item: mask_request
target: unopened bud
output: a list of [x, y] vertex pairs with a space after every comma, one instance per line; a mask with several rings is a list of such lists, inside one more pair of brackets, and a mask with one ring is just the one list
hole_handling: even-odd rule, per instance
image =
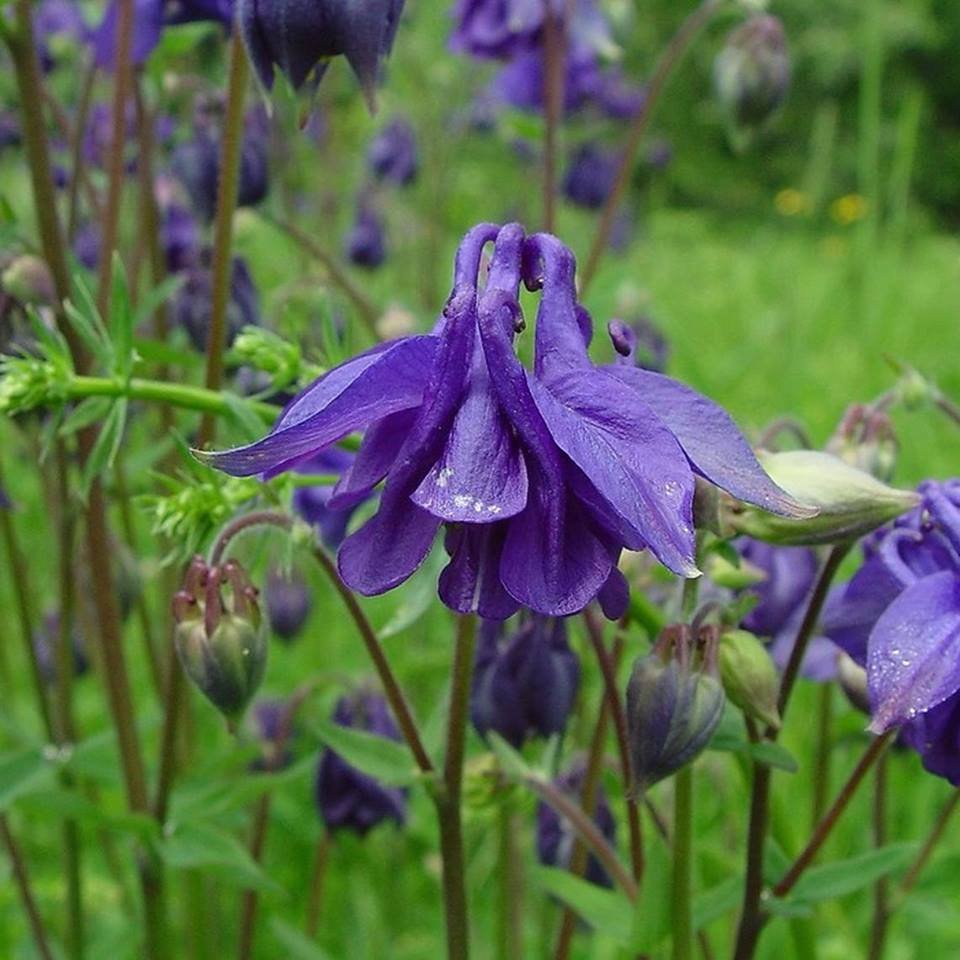
[[188, 568], [183, 589], [174, 596], [173, 607], [176, 622], [175, 641], [179, 658], [185, 672], [201, 691], [227, 719], [232, 728], [244, 711], [262, 681], [266, 665], [267, 643], [256, 598], [257, 592], [238, 563], [230, 559], [221, 566], [209, 567], [197, 556]]
[[688, 627], [670, 627], [663, 632], [654, 652], [637, 660], [633, 667], [627, 690], [627, 717], [634, 786], [643, 791], [693, 761], [706, 747], [720, 720], [725, 701], [723, 688], [716, 674], [715, 650], [706, 651], [698, 668], [693, 661], [694, 653]]
[[777, 516], [746, 506], [731, 516], [731, 523], [737, 531], [767, 542], [780, 545], [813, 545], [839, 543], [858, 538], [916, 506], [920, 499], [916, 492], [893, 488], [830, 454], [821, 451], [800, 450], [774, 453], [759, 452], [758, 457], [765, 470], [778, 485], [798, 501], [818, 507], [819, 512], [811, 518], [791, 519]]
[[732, 630], [721, 635], [719, 646], [719, 660], [720, 674], [725, 692], [730, 701], [747, 716], [775, 729], [780, 728], [780, 718], [777, 706], [779, 679], [776, 668], [763, 644], [752, 634], [743, 630]]
[[270, 622], [274, 632], [281, 640], [288, 642], [296, 638], [308, 619], [311, 609], [311, 597], [306, 583], [301, 576], [294, 571], [285, 576], [281, 571], [275, 569], [268, 573], [266, 581], [265, 599]]
[[852, 466], [865, 471], [885, 483], [892, 477], [898, 450], [898, 444], [890, 417], [884, 412], [874, 410], [867, 406], [857, 404], [848, 408], [833, 436], [827, 444], [826, 450]]
[[26, 254], [15, 258], [3, 272], [0, 282], [4, 290], [23, 304], [40, 305], [49, 305], [55, 303], [56, 296], [53, 278], [49, 267], [43, 259], [34, 255]]
[[778, 18], [767, 15], [755, 15], [729, 34], [723, 48], [715, 60], [713, 74], [716, 95], [734, 123], [740, 127], [750, 128], [759, 126], [772, 115], [785, 99], [790, 84], [790, 60], [783, 26]]

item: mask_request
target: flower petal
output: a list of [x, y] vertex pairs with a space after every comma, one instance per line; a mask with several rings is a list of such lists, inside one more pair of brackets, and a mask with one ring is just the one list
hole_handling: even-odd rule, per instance
[[696, 576], [695, 539], [692, 514], [694, 479], [687, 460], [673, 435], [631, 390], [601, 370], [570, 368], [550, 378], [549, 389], [531, 376], [527, 377], [530, 392], [557, 445], [585, 474], [614, 514], [640, 537], [666, 566], [681, 576]]
[[776, 514], [792, 517], [810, 517], [811, 510], [793, 499], [772, 481], [759, 464], [750, 446], [732, 419], [720, 406], [684, 384], [663, 375], [638, 368], [616, 364], [605, 368], [614, 376], [632, 388], [656, 413], [676, 437], [695, 470], [709, 481], [739, 499]]
[[518, 610], [520, 604], [507, 592], [498, 578], [506, 524], [462, 524], [449, 530], [446, 546], [451, 556], [450, 562], [439, 577], [439, 595], [445, 605], [461, 613], [475, 612], [488, 620], [504, 620]]
[[951, 571], [944, 571], [922, 579], [908, 588], [893, 601], [877, 622], [869, 641], [867, 666], [869, 694], [873, 713], [870, 729], [879, 734], [892, 726], [911, 720], [941, 703], [960, 689], [960, 578]]
[[235, 476], [248, 476], [260, 473], [276, 474], [352, 432], [399, 411], [418, 406], [422, 401], [432, 365], [437, 354], [437, 337], [418, 335], [379, 346], [333, 369], [296, 397], [284, 411], [271, 433], [253, 444], [221, 452], [193, 451], [196, 457], [208, 465]]
[[619, 620], [626, 613], [629, 606], [629, 584], [622, 572], [615, 566], [599, 593], [597, 599], [606, 618], [613, 621]]

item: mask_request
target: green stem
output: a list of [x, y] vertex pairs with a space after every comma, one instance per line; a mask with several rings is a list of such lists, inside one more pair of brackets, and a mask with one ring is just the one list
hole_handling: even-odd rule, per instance
[[549, 7], [544, 22], [543, 36], [544, 56], [544, 80], [545, 136], [543, 162], [543, 229], [549, 233], [555, 232], [556, 208], [556, 165], [558, 130], [563, 109], [564, 97], [566, 49], [566, 28], [564, 15], [555, 15]]
[[313, 860], [307, 907], [307, 914], [305, 932], [309, 938], [314, 939], [318, 931], [322, 905], [325, 880], [333, 840], [333, 836], [329, 830], [323, 829], [317, 845]]
[[[874, 885], [874, 905], [868, 955], [869, 960], [881, 960], [885, 952], [886, 936], [890, 917], [889, 894], [889, 879], [881, 876]], [[873, 798], [873, 823], [874, 845], [878, 850], [887, 844], [887, 801], [888, 797], [887, 784], [888, 780], [887, 771], [888, 760], [885, 754], [878, 759], [875, 769], [875, 782]]]
[[498, 872], [500, 899], [499, 907], [498, 954], [500, 960], [523, 960], [523, 916], [522, 899], [523, 887], [521, 857], [517, 841], [517, 820], [508, 797], [501, 802], [498, 812], [499, 849], [498, 854]]
[[33, 894], [25, 861], [19, 848], [12, 834], [5, 814], [0, 813], [0, 837], [10, 859], [15, 882], [22, 901], [24, 910], [27, 916], [37, 951], [44, 960], [54, 960], [49, 946], [42, 921]]
[[960, 802], [960, 790], [955, 789], [942, 809], [924, 843], [916, 859], [906, 873], [900, 883], [896, 900], [891, 906], [891, 912], [897, 908], [915, 887], [921, 873], [929, 861], [937, 845], [942, 838], [949, 822]]
[[473, 666], [476, 629], [476, 617], [465, 613], [458, 618], [447, 725], [447, 736], [442, 789], [436, 792], [435, 801], [440, 831], [443, 897], [446, 922], [447, 960], [466, 960], [469, 956], [469, 926], [466, 887], [466, 866], [464, 853], [461, 804], [463, 767], [465, 751], [470, 688]]
[[820, 684], [817, 718], [817, 737], [814, 756], [813, 777], [812, 811], [811, 826], [815, 826], [821, 818], [826, 807], [827, 797], [829, 793], [832, 739], [833, 685], [829, 683]]
[[692, 779], [692, 766], [688, 765], [677, 772], [674, 779], [674, 807], [672, 901], [673, 948], [672, 953], [673, 960], [691, 960], [693, 937], [691, 905], [692, 853], [692, 806], [693, 802]]
[[[223, 355], [226, 344], [226, 316], [230, 295], [230, 287], [233, 222], [237, 199], [241, 150], [243, 139], [243, 112], [249, 69], [247, 56], [240, 29], [235, 29], [231, 40], [226, 109], [222, 137], [216, 214], [214, 228], [212, 275], [212, 301], [205, 384], [209, 390], [219, 391], [223, 377]], [[214, 440], [215, 420], [208, 411], [201, 421], [197, 444], [202, 449]]]
[[[258, 902], [258, 895], [256, 889], [247, 889], [243, 894], [241, 913], [240, 942], [238, 952], [238, 960], [250, 960], [253, 948]], [[254, 862], [259, 864], [262, 860], [269, 818], [271, 797], [269, 792], [265, 792], [260, 798], [255, 807], [249, 852]]]

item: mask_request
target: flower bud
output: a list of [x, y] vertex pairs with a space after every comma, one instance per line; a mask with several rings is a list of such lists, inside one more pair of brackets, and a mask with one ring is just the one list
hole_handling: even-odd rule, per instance
[[[58, 648], [60, 640], [60, 616], [58, 612], [50, 612], [44, 616], [41, 627], [33, 636], [33, 648], [40, 674], [45, 682], [51, 686], [56, 684], [58, 677], [59, 662]], [[82, 635], [74, 628], [71, 632], [70, 643], [72, 659], [72, 671], [74, 677], [81, 677], [89, 671], [89, 661], [87, 655], [86, 644]]]
[[783, 26], [778, 18], [767, 15], [755, 15], [728, 34], [723, 48], [715, 60], [713, 73], [714, 85], [718, 99], [737, 127], [750, 128], [759, 126], [772, 115], [785, 99], [790, 84], [790, 62]]
[[899, 447], [890, 417], [884, 412], [874, 410], [867, 406], [856, 404], [848, 408], [833, 436], [826, 446], [826, 450], [852, 466], [865, 471], [883, 482], [889, 481], [892, 476]]
[[735, 529], [763, 541], [780, 545], [816, 545], [842, 542], [855, 539], [916, 506], [920, 501], [917, 493], [888, 486], [870, 475], [827, 453], [809, 450], [773, 453], [759, 452], [758, 459], [772, 479], [797, 501], [817, 507], [819, 512], [815, 516], [799, 519], [782, 518], [745, 505], [729, 519]]
[[694, 650], [688, 626], [673, 626], [663, 630], [653, 653], [637, 659], [633, 667], [627, 690], [627, 721], [635, 788], [642, 791], [669, 776], [695, 759], [706, 746], [719, 723], [725, 703], [724, 690], [717, 676], [715, 639], [701, 652]]
[[289, 576], [285, 576], [278, 570], [273, 570], [267, 575], [265, 594], [266, 605], [270, 622], [274, 632], [280, 639], [288, 642], [293, 640], [301, 631], [309, 616], [311, 608], [311, 598], [306, 583], [300, 575], [292, 571]]
[[[195, 557], [188, 570], [183, 589], [174, 596], [173, 610], [176, 621], [175, 641], [182, 668], [200, 690], [225, 716], [232, 728], [262, 682], [266, 664], [267, 642], [256, 599], [257, 593], [241, 566], [232, 559], [220, 566], [208, 567], [201, 557]], [[224, 601], [224, 588], [229, 592], [229, 603]]]
[[293, 732], [294, 714], [299, 703], [295, 696], [288, 701], [273, 699], [260, 699], [251, 708], [254, 732], [262, 750], [261, 755], [252, 761], [250, 768], [253, 772], [275, 772], [289, 767], [293, 761], [293, 753], [287, 746]]
[[718, 657], [721, 678], [725, 692], [730, 701], [747, 716], [775, 729], [780, 727], [780, 719], [777, 707], [779, 680], [776, 668], [763, 644], [752, 634], [743, 630], [733, 630], [722, 634], [719, 643]]
[[603, 206], [613, 187], [619, 165], [619, 155], [596, 144], [588, 142], [578, 147], [570, 157], [562, 185], [563, 193], [572, 204], [589, 209], [598, 209]]
[[375, 179], [391, 183], [398, 186], [407, 186], [415, 181], [419, 165], [416, 138], [413, 128], [407, 120], [397, 117], [387, 124], [372, 140], [367, 151], [367, 164]]
[[46, 261], [36, 255], [26, 254], [15, 258], [3, 272], [0, 282], [4, 290], [21, 303], [33, 305], [49, 305], [57, 302], [52, 275]]
[[374, 269], [382, 265], [388, 255], [384, 222], [380, 214], [371, 203], [363, 201], [358, 206], [353, 225], [345, 240], [346, 256], [353, 264], [368, 269]]

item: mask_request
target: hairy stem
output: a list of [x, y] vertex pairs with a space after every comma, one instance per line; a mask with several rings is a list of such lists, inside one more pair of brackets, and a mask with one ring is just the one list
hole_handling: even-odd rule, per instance
[[[223, 126], [218, 183], [217, 204], [214, 228], [212, 271], [212, 300], [205, 383], [208, 390], [219, 391], [223, 378], [223, 355], [226, 345], [226, 317], [230, 294], [233, 222], [237, 199], [241, 151], [243, 138], [243, 112], [249, 69], [247, 56], [240, 30], [234, 28], [230, 49], [226, 112]], [[201, 449], [214, 440], [216, 420], [207, 412], [201, 422], [197, 443]]]

